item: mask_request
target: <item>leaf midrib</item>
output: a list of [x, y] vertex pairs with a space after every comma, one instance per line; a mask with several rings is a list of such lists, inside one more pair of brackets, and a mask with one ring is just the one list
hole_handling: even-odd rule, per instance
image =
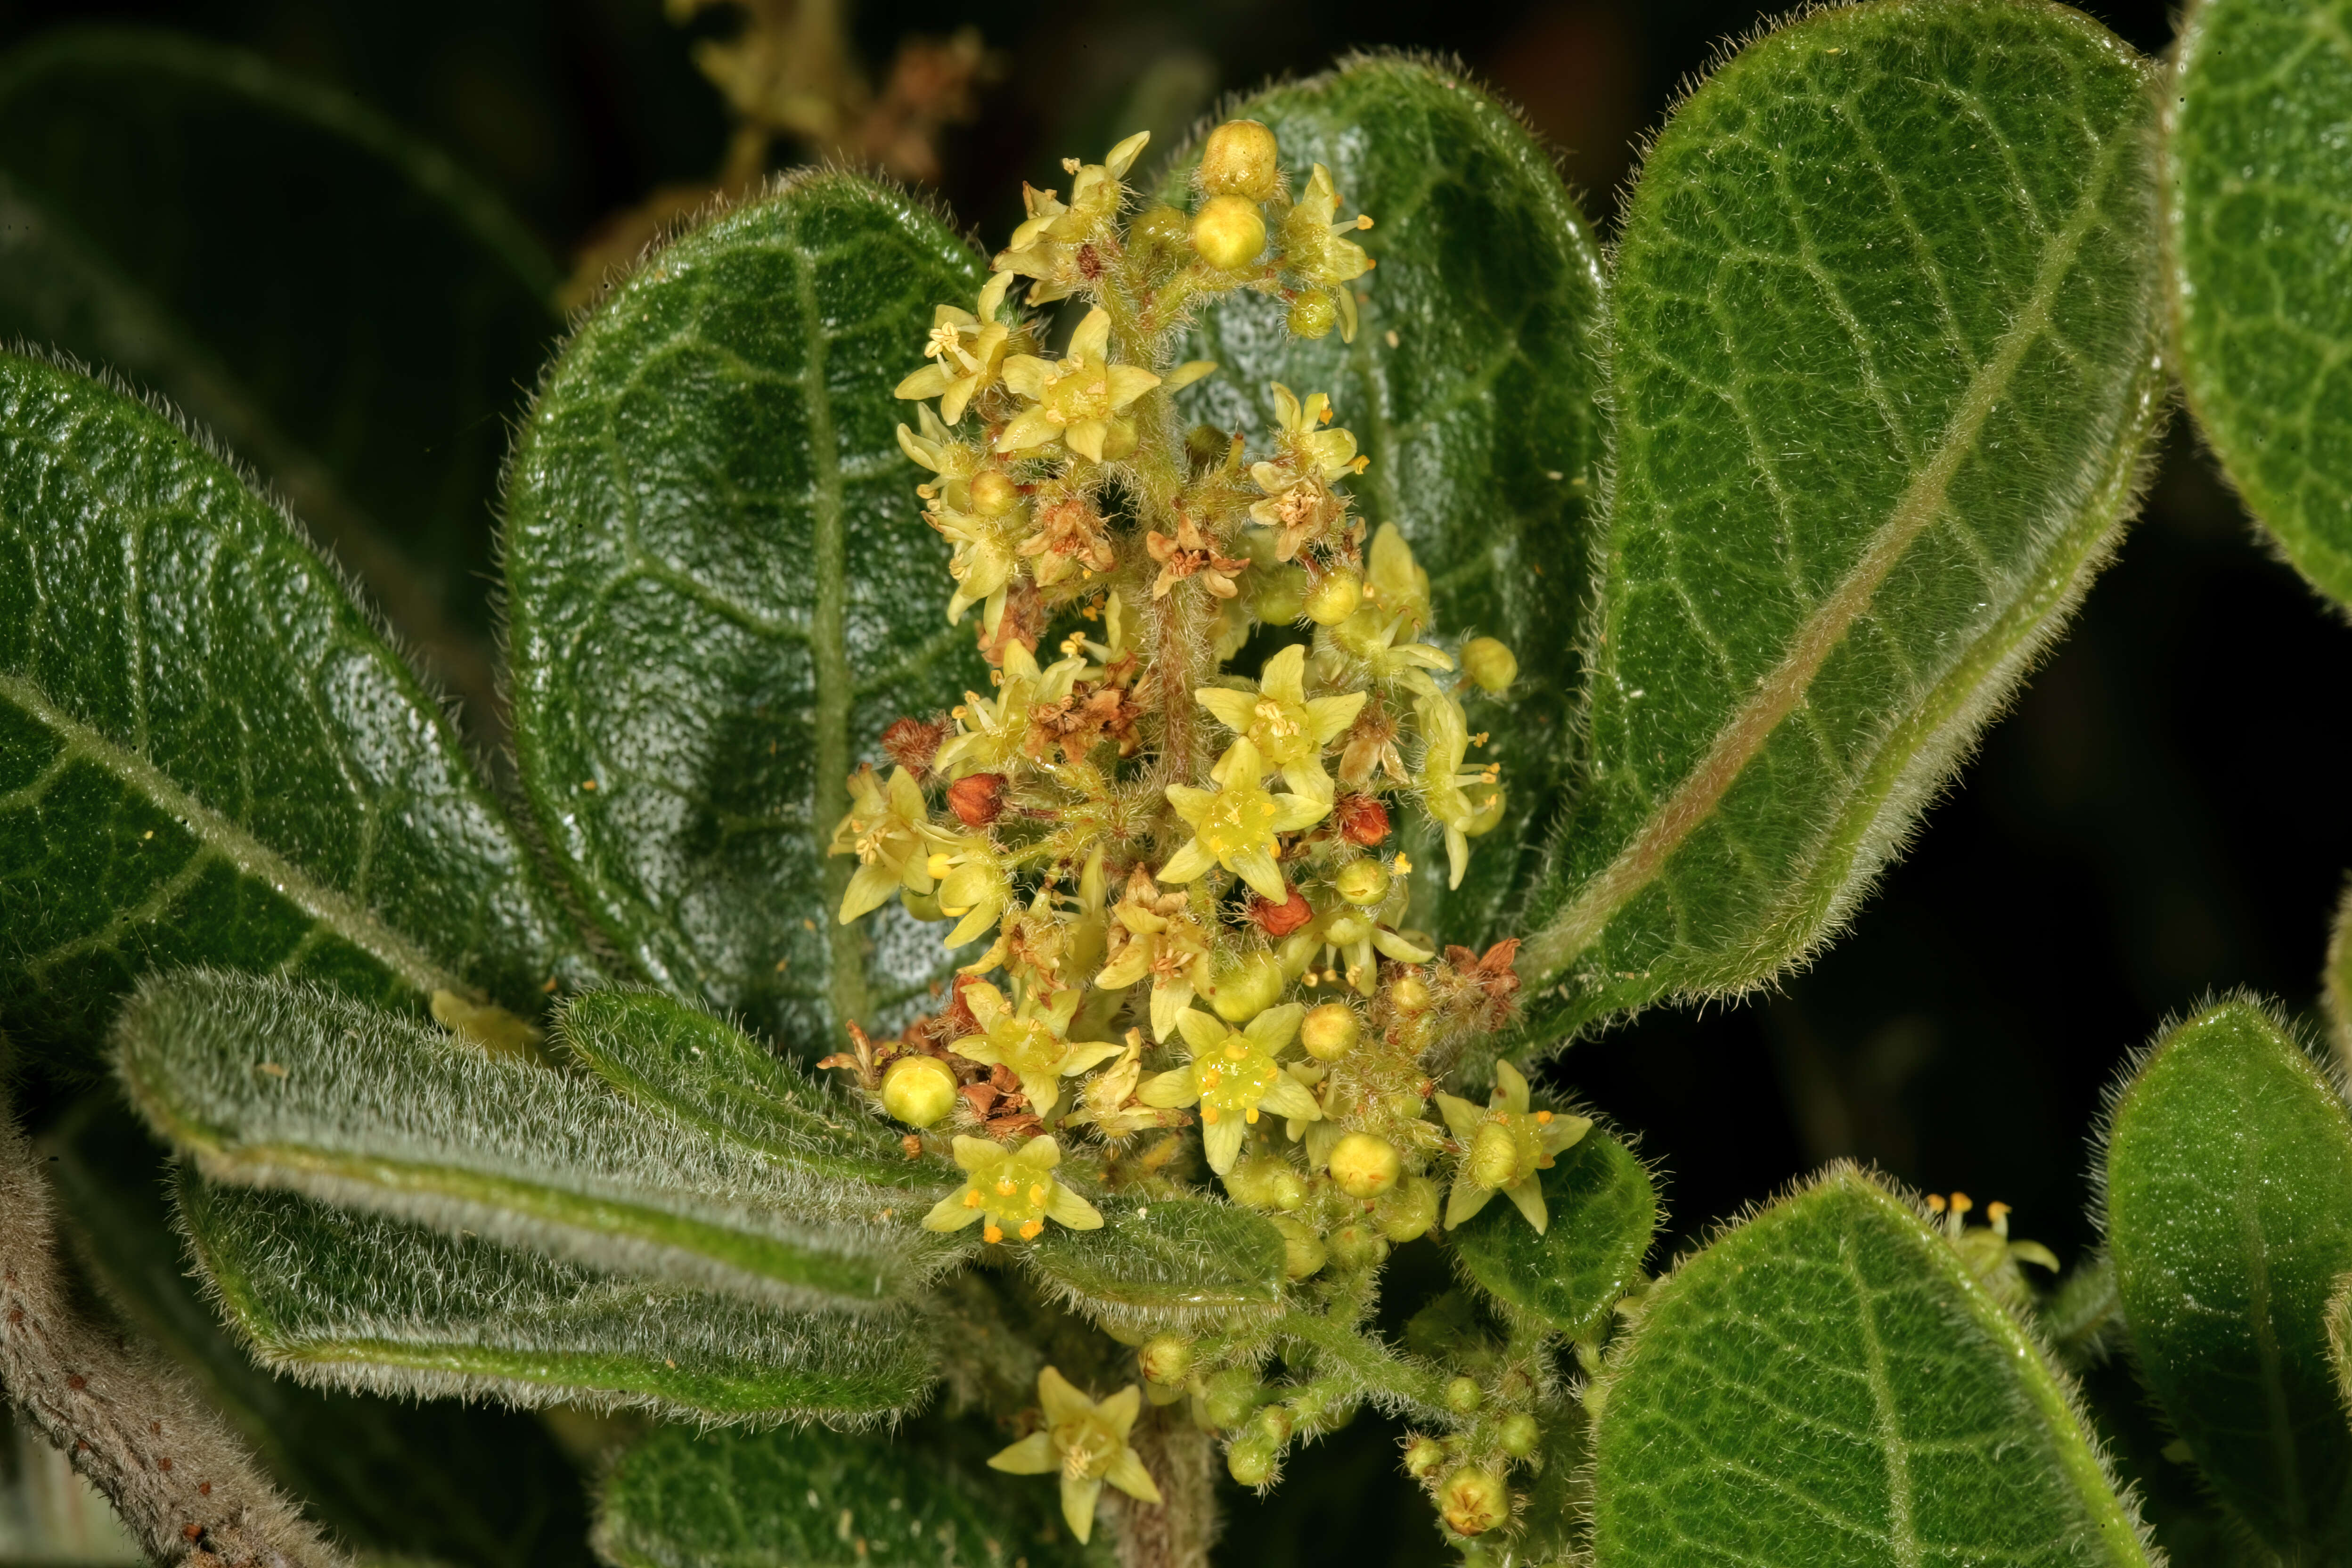
[[1813, 679], [1852, 626], [1869, 608], [1876, 590], [1943, 510], [1952, 482], [2032, 348], [2051, 327], [2051, 312], [2084, 240], [2104, 214], [2103, 204], [2127, 138], [2109, 140], [2083, 197], [2042, 258], [2028, 300], [1959, 399], [1945, 436], [1841, 584], [1798, 629], [1789, 652], [1718, 731], [1707, 752], [1635, 837], [1560, 914], [1527, 942], [1523, 968], [1538, 984], [1555, 976], [1591, 948], [1617, 912], [1657, 879], [1680, 847], [1713, 816], [1715, 809], [1784, 719], [1802, 706]]

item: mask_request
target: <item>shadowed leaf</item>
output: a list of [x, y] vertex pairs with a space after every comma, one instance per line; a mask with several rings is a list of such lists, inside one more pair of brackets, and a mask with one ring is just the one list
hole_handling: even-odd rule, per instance
[[1463, 1268], [1473, 1281], [1501, 1303], [1541, 1319], [1547, 1327], [1575, 1338], [1597, 1339], [1615, 1302], [1643, 1281], [1642, 1266], [1661, 1217], [1654, 1183], [1638, 1156], [1611, 1134], [1595, 1128], [1560, 1154], [1540, 1178], [1549, 1225], [1540, 1237], [1508, 1202], [1491, 1202], [1473, 1218], [1449, 1234]]

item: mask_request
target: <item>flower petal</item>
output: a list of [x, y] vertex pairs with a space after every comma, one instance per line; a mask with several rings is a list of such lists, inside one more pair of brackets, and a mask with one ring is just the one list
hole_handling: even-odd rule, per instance
[[[1254, 890], [1271, 902], [1280, 905], [1287, 901], [1288, 890], [1282, 874], [1268, 847], [1264, 845], [1254, 845], [1223, 858], [1226, 867], [1243, 879]], [[1282, 800], [1297, 800], [1297, 796], [1281, 796]]]
[[938, 397], [946, 392], [950, 384], [949, 374], [940, 365], [934, 363], [926, 365], [909, 374], [897, 384], [893, 394], [898, 398], [913, 400]]
[[1457, 1176], [1449, 1199], [1444, 1222], [1446, 1229], [1453, 1229], [1465, 1223], [1480, 1212], [1495, 1194], [1495, 1189], [1477, 1184], [1465, 1176]]
[[921, 1223], [921, 1228], [935, 1232], [950, 1232], [961, 1229], [982, 1219], [984, 1211], [977, 1207], [967, 1206], [963, 1201], [967, 1189], [960, 1189], [937, 1202]]
[[[1260, 689], [1266, 695], [1295, 706], [1305, 702], [1303, 673], [1306, 647], [1300, 644], [1294, 644], [1285, 647], [1265, 662], [1260, 677]], [[1359, 693], [1356, 699], [1360, 706], [1364, 697]]]
[[1066, 1185], [1056, 1183], [1047, 1201], [1045, 1211], [1049, 1217], [1073, 1230], [1089, 1230], [1101, 1228], [1104, 1223], [1103, 1216], [1092, 1204]]
[[1306, 795], [1283, 794], [1273, 796], [1277, 807], [1274, 826], [1276, 832], [1297, 831], [1322, 820], [1331, 809], [1330, 801]]
[[993, 450], [999, 453], [1020, 451], [1048, 445], [1060, 437], [1062, 426], [1040, 407], [1032, 407], [1023, 411], [1008, 423], [994, 444]]
[[1243, 1117], [1237, 1114], [1223, 1117], [1215, 1122], [1205, 1125], [1203, 1131], [1204, 1149], [1211, 1169], [1221, 1177], [1230, 1171], [1240, 1152], [1247, 1127]]
[[[1216, 860], [1197, 837], [1188, 841], [1155, 875], [1159, 880], [1174, 884], [1187, 883], [1196, 879], [1216, 865]], [[1170, 786], [1171, 791], [1181, 786]]]
[[1196, 1007], [1179, 1014], [1176, 1021], [1188, 1045], [1196, 1055], [1207, 1055], [1221, 1047], [1232, 1032], [1222, 1020]]
[[1055, 1367], [1049, 1365], [1041, 1372], [1038, 1382], [1040, 1405], [1049, 1427], [1072, 1420], [1090, 1416], [1095, 1409], [1095, 1402], [1076, 1388]]
[[1213, 714], [1224, 726], [1237, 732], [1245, 731], [1254, 721], [1256, 698], [1252, 693], [1223, 688], [1202, 688], [1193, 692], [1196, 701]]
[[1321, 1120], [1322, 1109], [1306, 1087], [1285, 1072], [1265, 1091], [1260, 1103], [1261, 1110], [1295, 1121], [1310, 1121]]
[[1529, 1107], [1529, 1085], [1524, 1074], [1508, 1061], [1501, 1061], [1496, 1065], [1494, 1092], [1489, 1105], [1518, 1114], [1528, 1113]]
[[1124, 408], [1161, 383], [1161, 377], [1138, 367], [1121, 364], [1108, 366], [1107, 378], [1108, 400], [1113, 410]]
[[1196, 360], [1183, 363], [1170, 372], [1160, 384], [1171, 393], [1215, 373], [1219, 367], [1216, 361]]
[[1040, 1430], [1010, 1446], [988, 1459], [989, 1468], [1010, 1474], [1031, 1475], [1050, 1473], [1060, 1468], [1060, 1462], [1052, 1447], [1050, 1434]]
[[1108, 424], [1102, 420], [1083, 420], [1066, 426], [1062, 438], [1071, 450], [1093, 461], [1100, 462], [1103, 457], [1104, 444], [1108, 432]]
[[1148, 1469], [1131, 1447], [1123, 1447], [1114, 1458], [1104, 1478], [1107, 1483], [1141, 1501], [1153, 1504], [1161, 1504], [1164, 1500]]
[[1466, 1146], [1475, 1139], [1481, 1117], [1480, 1110], [1464, 1100], [1448, 1094], [1439, 1093], [1434, 1097], [1448, 1129], [1454, 1139]]
[[1303, 1003], [1292, 1002], [1266, 1009], [1249, 1022], [1244, 1032], [1253, 1046], [1269, 1056], [1278, 1053], [1295, 1038], [1306, 1011]]
[[900, 885], [900, 875], [878, 861], [859, 868], [845, 889], [838, 916], [839, 923], [849, 924], [886, 902]]
[[1090, 310], [1074, 333], [1068, 346], [1066, 361], [1097, 361], [1103, 358], [1108, 348], [1111, 321], [1108, 311], [1098, 306]]
[[1185, 784], [1171, 784], [1165, 787], [1165, 796], [1182, 819], [1191, 824], [1196, 825], [1214, 803], [1215, 795], [1213, 792]]
[[1089, 1542], [1097, 1507], [1103, 1483], [1100, 1479], [1079, 1479], [1065, 1474], [1061, 1480], [1061, 1500], [1064, 1518], [1078, 1542], [1083, 1545]]
[[1512, 1187], [1502, 1189], [1504, 1195], [1511, 1199], [1532, 1227], [1540, 1235], [1546, 1231], [1548, 1224], [1547, 1210], [1538, 1178], [1531, 1175]]
[[1199, 1096], [1193, 1070], [1188, 1067], [1157, 1074], [1142, 1085], [1137, 1097], [1141, 1103], [1158, 1109], [1174, 1109], [1192, 1105], [1197, 1102]]

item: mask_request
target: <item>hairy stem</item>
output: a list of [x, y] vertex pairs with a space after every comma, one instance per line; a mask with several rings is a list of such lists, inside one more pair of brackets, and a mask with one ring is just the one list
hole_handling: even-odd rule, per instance
[[1219, 1529], [1214, 1481], [1215, 1458], [1210, 1436], [1171, 1413], [1183, 1409], [1181, 1405], [1149, 1410], [1131, 1433], [1130, 1442], [1160, 1489], [1164, 1502], [1158, 1507], [1121, 1499], [1117, 1545], [1120, 1568], [1205, 1568]]

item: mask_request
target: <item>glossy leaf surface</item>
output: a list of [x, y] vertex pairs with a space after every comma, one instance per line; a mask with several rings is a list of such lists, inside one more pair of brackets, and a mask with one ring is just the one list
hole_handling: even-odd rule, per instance
[[432, 1027], [303, 985], [199, 972], [151, 982], [125, 1006], [118, 1031], [118, 1069], [134, 1104], [158, 1133], [193, 1155], [207, 1178], [239, 1184], [297, 1189], [317, 1198], [553, 1253], [601, 1268], [649, 1273], [785, 1305], [874, 1307], [904, 1294], [947, 1260], [952, 1246], [912, 1227], [921, 1199], [771, 1162], [636, 1107], [592, 1080], [487, 1052]]
[[1596, 1128], [1555, 1158], [1553, 1167], [1539, 1175], [1549, 1224], [1540, 1236], [1508, 1202], [1491, 1202], [1473, 1218], [1448, 1233], [1465, 1273], [1486, 1293], [1507, 1307], [1535, 1315], [1548, 1327], [1576, 1338], [1596, 1338], [1618, 1300], [1642, 1283], [1643, 1261], [1662, 1216], [1654, 1182], [1639, 1157], [1611, 1134]]
[[824, 853], [848, 805], [845, 779], [893, 719], [940, 712], [986, 680], [970, 627], [945, 626], [947, 547], [920, 519], [913, 487], [928, 476], [900, 454], [893, 431], [915, 411], [891, 390], [919, 358], [934, 304], [976, 294], [980, 265], [946, 225], [905, 197], [848, 175], [823, 174], [734, 211], [659, 253], [583, 323], [552, 370], [520, 440], [509, 494], [508, 549], [518, 752], [539, 819], [593, 917], [654, 983], [803, 1047], [836, 1048], [845, 1018], [886, 1032], [915, 1010], [945, 966], [944, 927], [919, 925], [895, 904], [849, 928], [834, 919], [855, 861]]
[[1667, 998], [1738, 994], [1813, 949], [1843, 918], [2105, 561], [2159, 409], [2148, 67], [2078, 11], [1990, 0], [1904, 0], [1817, 13], [1751, 44], [1687, 100], [1651, 150], [1629, 209], [1612, 286], [1614, 460], [1601, 599], [1591, 628], [1590, 780], [1558, 837], [1517, 966], [1529, 984], [1559, 985], [1559, 1032]]
[[[1376, 226], [1358, 237], [1378, 265], [1353, 285], [1364, 298], [1356, 341], [1291, 339], [1283, 303], [1252, 292], [1233, 294], [1204, 311], [1188, 354], [1220, 361], [1221, 372], [1186, 395], [1188, 413], [1248, 435], [1261, 451], [1276, 424], [1269, 383], [1331, 394], [1335, 424], [1353, 430], [1371, 467], [1349, 487], [1368, 523], [1396, 522], [1431, 578], [1436, 626], [1445, 637], [1496, 636], [1515, 650], [1521, 677], [1502, 700], [1465, 692], [1472, 729], [1493, 733], [1478, 761], [1500, 763], [1509, 800], [1502, 824], [1480, 840], [1461, 889], [1446, 891], [1443, 844], [1414, 812], [1399, 816], [1415, 867], [1414, 921], [1450, 942], [1478, 943], [1509, 933], [1498, 925], [1533, 870], [1543, 830], [1563, 805], [1574, 760], [1571, 734], [1581, 667], [1573, 642], [1591, 577], [1591, 520], [1603, 447], [1597, 349], [1603, 303], [1599, 248], [1548, 154], [1513, 117], [1462, 77], [1413, 59], [1363, 56], [1324, 76], [1267, 90], [1234, 108], [1275, 130], [1295, 194], [1314, 163], [1327, 165], [1343, 199], [1339, 219], [1370, 213]], [[1176, 194], [1198, 151], [1183, 155], [1163, 190]]]
[[2198, 420], [2245, 501], [2303, 574], [2342, 605], [2352, 605], [2352, 244], [2347, 244], [2346, 213], [2352, 208], [2352, 5], [2343, 0], [2209, 0], [2189, 9], [2180, 39], [2175, 90], [2168, 96], [2165, 214], [2181, 375]]
[[2293, 1561], [2340, 1559], [2352, 1515], [2352, 1439], [2330, 1362], [2325, 1315], [2338, 1278], [2352, 1270], [2352, 1121], [2324, 1072], [2260, 1006], [2240, 998], [2200, 1011], [2165, 1035], [2117, 1100], [2106, 1144], [2106, 1230], [2127, 1337], [2142, 1373], [2209, 1482], [2267, 1544]]
[[51, 34], [0, 60], [0, 333], [58, 348], [121, 373], [172, 399], [254, 465], [362, 580], [434, 671], [486, 719], [494, 702], [489, 608], [493, 501], [508, 430], [561, 324], [548, 301], [557, 279], [530, 234], [447, 157], [332, 89], [241, 52], [160, 30], [85, 29]]
[[1977, 1284], [1956, 1250], [1907, 1205], [1851, 1169], [1838, 1168], [1715, 1240], [1654, 1287], [1632, 1333], [1612, 1348], [1595, 1422], [1594, 1559], [1600, 1568], [1801, 1563], [1817, 1568], [1897, 1563], [2149, 1564], [2129, 1505], [2119, 1499], [2061, 1379], [2020, 1325]]
[[589, 973], [513, 832], [474, 774], [446, 720], [327, 563], [232, 468], [150, 407], [94, 381], [31, 358], [0, 355], [0, 1024], [25, 1044], [77, 1048], [94, 1069], [100, 1034], [120, 996], [147, 970], [197, 963], [312, 978], [372, 999], [418, 1005], [437, 990], [481, 988], [515, 1011], [536, 1011], [548, 984]]
[[1083, 1315], [1118, 1324], [1142, 1327], [1197, 1321], [1232, 1322], [1240, 1315], [1278, 1312], [1284, 1301], [1286, 1247], [1282, 1234], [1259, 1215], [1243, 1207], [1208, 1198], [1176, 1198], [1141, 1203], [1106, 1197], [1097, 1203], [1106, 1223], [1098, 1231], [1074, 1231], [1052, 1225], [1026, 1249], [1029, 1263], [1049, 1289]]
[[562, 1401], [595, 1407], [638, 1406], [688, 1421], [794, 1418], [863, 1425], [916, 1403], [932, 1379], [929, 1341], [914, 1316], [796, 1312], [638, 1279], [612, 1277], [477, 1238], [454, 1237], [383, 1215], [348, 1213], [287, 1192], [260, 1192], [184, 1181], [180, 1206], [200, 1262], [232, 1326], [266, 1364], [304, 1383], [423, 1398], [486, 1396], [529, 1407]]

